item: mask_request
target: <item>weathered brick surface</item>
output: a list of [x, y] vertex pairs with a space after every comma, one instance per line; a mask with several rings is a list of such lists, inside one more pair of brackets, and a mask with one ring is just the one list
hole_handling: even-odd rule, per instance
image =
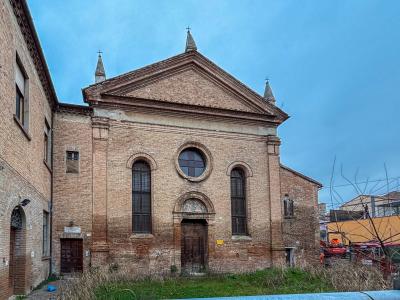
[[[10, 296], [12, 291], [9, 287], [10, 229], [10, 219], [12, 211], [22, 199], [29, 199], [30, 203], [23, 208], [26, 217], [24, 225], [25, 237], [24, 248], [19, 249], [18, 260], [20, 260], [19, 266], [24, 265], [24, 272], [18, 272], [25, 275], [19, 277], [17, 293], [28, 292], [48, 276], [49, 272], [49, 259], [42, 259], [42, 222], [43, 210], [49, 211], [49, 202], [51, 198], [51, 174], [43, 161], [44, 153], [43, 140], [45, 117], [50, 123], [52, 119], [52, 113], [37, 72], [9, 0], [0, 0], [0, 9], [0, 112], [0, 300]], [[15, 109], [15, 80], [16, 52], [29, 78], [29, 134], [32, 140], [28, 140], [14, 119]]]
[[285, 168], [281, 168], [281, 188], [282, 198], [286, 193], [294, 202], [294, 217], [289, 219], [284, 219], [283, 224], [283, 238], [285, 247], [295, 247], [295, 263], [298, 264], [318, 262], [319, 244], [318, 209], [318, 185], [308, 180]]
[[198, 71], [190, 69], [147, 85], [141, 88], [137, 88], [132, 91], [127, 93], [127, 95], [142, 98], [167, 101], [211, 107], [237, 110], [244, 111], [252, 111], [249, 107], [242, 103], [238, 98], [231, 94], [230, 94], [220, 86], [213, 82], [203, 74]]
[[[170, 130], [154, 126], [126, 125], [119, 122], [111, 122], [109, 137], [109, 147], [113, 154], [108, 156], [107, 170], [108, 178], [107, 190], [108, 208], [108, 220], [109, 240], [113, 250], [112, 255], [128, 254], [135, 255], [137, 246], [144, 242], [141, 239], [130, 238], [132, 230], [131, 223], [132, 218], [131, 193], [131, 169], [127, 167], [127, 162], [130, 156], [136, 153], [145, 153], [153, 157], [157, 165], [157, 169], [152, 172], [153, 206], [153, 237], [145, 242], [150, 247], [149, 252], [150, 257], [157, 257], [156, 253], [160, 251], [173, 253], [180, 250], [180, 244], [177, 250], [174, 244], [172, 212], [179, 198], [189, 192], [199, 192], [207, 196], [214, 205], [215, 213], [215, 220], [213, 226], [214, 236], [209, 238], [209, 247], [215, 249], [210, 254], [210, 268], [227, 267], [234, 269], [247, 268], [255, 258], [246, 251], [255, 246], [261, 246], [265, 248], [269, 245], [269, 216], [262, 212], [268, 211], [268, 195], [266, 142], [220, 134], [212, 137], [206, 132], [194, 130]], [[232, 242], [230, 210], [230, 178], [227, 174], [228, 166], [234, 162], [244, 162], [251, 167], [253, 176], [247, 178], [247, 195], [249, 219], [249, 233], [252, 241]], [[205, 146], [211, 153], [213, 169], [209, 177], [198, 183], [189, 182], [178, 175], [175, 165], [176, 152], [180, 146], [189, 141], [198, 142]], [[159, 266], [154, 261], [154, 267], [167, 269], [171, 265], [180, 265], [179, 261], [170, 261], [164, 259], [163, 265]], [[271, 264], [265, 251], [263, 260], [257, 259], [260, 267]], [[213, 247], [217, 238], [225, 241], [224, 245], [217, 248]], [[236, 260], [237, 255], [242, 255], [242, 260]], [[150, 260], [149, 265], [153, 264]]]
[[[267, 138], [237, 134], [219, 133], [203, 130], [145, 124], [109, 119], [102, 135], [97, 128], [91, 129], [87, 117], [75, 117], [82, 121], [67, 122], [64, 117], [57, 116], [56, 128], [59, 136], [56, 143], [56, 154], [60, 151], [64, 154], [66, 138], [71, 142], [70, 147], [80, 148], [84, 145], [90, 145], [88, 138], [93, 132], [92, 144], [98, 146], [90, 151], [90, 146], [84, 151], [92, 152], [98, 175], [93, 174], [94, 185], [98, 185], [96, 198], [93, 196], [93, 210], [100, 213], [89, 215], [90, 207], [80, 206], [79, 217], [75, 217], [74, 225], [82, 227], [84, 233], [90, 230], [89, 222], [93, 219], [93, 238], [97, 237], [100, 244], [106, 242], [107, 249], [102, 248], [99, 252], [92, 248], [92, 265], [114, 262], [133, 265], [144, 271], [168, 271], [172, 265], [180, 266], [180, 219], [176, 220], [173, 213], [180, 198], [186, 194], [197, 192], [206, 195], [213, 204], [216, 217], [209, 221], [208, 247], [209, 255], [209, 268], [218, 271], [241, 271], [267, 267], [274, 263], [281, 263], [283, 258], [283, 247], [289, 245], [282, 231], [282, 206], [281, 201], [283, 192], [287, 190], [297, 198], [298, 194], [293, 192], [305, 186], [301, 199], [295, 198], [296, 203], [304, 198], [316, 200], [316, 186], [293, 174], [282, 171], [279, 162], [279, 143], [273, 140], [269, 156]], [[131, 193], [132, 167], [132, 156], [147, 159], [152, 167], [152, 200], [153, 230], [152, 235], [132, 235], [132, 198]], [[247, 180], [247, 197], [249, 224], [249, 237], [237, 240], [231, 235], [230, 190], [230, 179], [228, 170], [235, 161], [250, 168]], [[208, 149], [212, 157], [212, 170], [209, 177], [203, 181], [192, 183], [178, 175], [175, 162], [178, 149], [187, 142], [199, 143]], [[81, 198], [74, 195], [81, 187], [74, 186], [72, 191], [68, 183], [72, 178], [64, 173], [64, 183], [57, 179], [56, 185], [55, 210], [67, 216], [71, 216], [71, 207], [81, 204]], [[307, 250], [315, 246], [314, 233], [296, 247]], [[300, 218], [295, 225], [310, 229], [310, 225]], [[269, 180], [272, 176], [278, 186], [271, 191]], [[270, 193], [274, 193], [275, 204], [270, 202]], [[224, 240], [224, 245], [216, 245], [216, 240]], [[64, 222], [62, 226], [54, 225], [61, 230], [68, 222]], [[132, 113], [126, 112], [127, 120]], [[90, 189], [90, 183], [86, 183], [86, 188]], [[78, 175], [82, 181], [84, 175]], [[89, 243], [84, 248], [89, 250]]]
[[[92, 226], [92, 146], [91, 120], [89, 116], [67, 113], [56, 113], [54, 123], [54, 187], [53, 220], [53, 266], [55, 271], [58, 272], [60, 265], [60, 238], [82, 238], [84, 242], [83, 245], [86, 250], [90, 250]], [[79, 151], [79, 173], [66, 173], [66, 150]], [[64, 227], [69, 227], [71, 223], [75, 226], [81, 226], [81, 234], [64, 234]], [[90, 261], [90, 256], [84, 256], [84, 268], [88, 268]]]
[[[66, 174], [56, 172], [54, 210], [74, 220], [74, 226], [81, 226], [83, 239], [89, 232], [93, 243], [85, 243], [85, 251], [90, 249], [92, 266], [115, 262], [121, 264], [133, 266], [138, 270], [158, 272], [168, 271], [172, 265], [180, 269], [181, 261], [181, 220], [189, 217], [181, 213], [181, 205], [186, 198], [197, 197], [207, 205], [211, 214], [205, 217], [208, 224], [208, 268], [215, 271], [229, 271], [236, 272], [268, 267], [283, 262], [285, 247], [288, 243], [284, 233], [285, 225], [282, 220], [282, 190], [298, 188], [309, 183], [297, 176], [289, 176], [281, 170], [279, 155], [280, 140], [274, 135], [275, 129], [273, 125], [262, 124], [269, 130], [260, 130], [260, 124], [215, 118], [211, 121], [206, 117], [183, 114], [178, 116], [160, 111], [150, 113], [144, 110], [128, 108], [118, 105], [111, 108], [95, 102], [92, 117], [74, 115], [74, 121], [65, 113], [57, 114], [55, 152], [64, 155], [67, 140], [69, 147], [83, 149], [82, 162], [89, 158], [93, 163], [90, 179], [83, 174], [75, 175], [91, 191], [91, 207], [83, 203], [89, 203], [89, 198], [82, 199], [77, 194], [83, 185], [71, 185], [74, 179]], [[160, 81], [155, 80], [149, 87], [143, 85], [135, 96], [157, 99], [164, 95], [169, 101], [209, 106], [216, 105], [213, 101], [219, 98], [218, 107], [233, 107], [244, 104], [221, 89], [217, 89], [214, 83], [199, 76], [195, 71], [171, 74]], [[152, 171], [152, 234], [132, 234], [132, 164], [137, 159], [144, 159], [150, 164]], [[232, 237], [231, 225], [230, 171], [237, 164], [244, 168], [246, 175], [246, 195], [248, 219], [248, 237]], [[194, 182], [183, 178], [178, 172], [176, 161], [180, 148], [189, 143], [198, 147], [210, 155], [208, 163], [213, 168], [203, 181]], [[316, 200], [316, 187], [310, 185], [302, 196]], [[316, 244], [314, 232], [300, 246], [308, 249]], [[58, 235], [69, 222], [56, 218]], [[308, 221], [300, 219], [301, 226], [310, 228]], [[58, 155], [56, 164], [61, 164], [63, 157]], [[73, 208], [79, 205], [80, 210], [76, 213]], [[55, 263], [59, 268], [59, 257]]]
[[[180, 265], [179, 257], [180, 245], [179, 237], [174, 236], [174, 222], [172, 213], [179, 198], [189, 192], [201, 192], [211, 200], [215, 209], [215, 219], [210, 227], [209, 246], [209, 268], [235, 271], [265, 267], [271, 265], [270, 256], [269, 212], [268, 189], [267, 173], [268, 169], [266, 139], [261, 137], [251, 137], [232, 134], [211, 134], [207, 131], [170, 128], [154, 125], [144, 125], [111, 120], [107, 139], [97, 139], [93, 130], [93, 149], [90, 148], [90, 136], [92, 132], [87, 123], [87, 117], [76, 117], [75, 121], [65, 115], [58, 114], [56, 118], [55, 133], [55, 164], [54, 231], [60, 231], [54, 234], [54, 254], [58, 265], [58, 254], [56, 237], [68, 223], [69, 219], [74, 219], [74, 226], [81, 226], [83, 235], [89, 232], [101, 243], [107, 241], [109, 248], [109, 262], [134, 263], [143, 268], [161, 271], [169, 270], [171, 265]], [[131, 186], [132, 174], [130, 158], [137, 153], [144, 153], [153, 158], [156, 166], [152, 173], [152, 191], [153, 235], [144, 237], [132, 234], [132, 205]], [[227, 173], [228, 167], [235, 162], [245, 162], [251, 169], [252, 176], [247, 178], [249, 228], [250, 240], [234, 241], [231, 234], [230, 201], [230, 178]], [[212, 171], [207, 179], [198, 183], [192, 183], [179, 176], [175, 166], [175, 158], [179, 147], [189, 141], [202, 143], [212, 154]], [[96, 162], [93, 187], [97, 186], [93, 197], [93, 216], [89, 204], [90, 192], [82, 199], [81, 188], [91, 189], [89, 174], [74, 174], [78, 179], [73, 178], [70, 174], [63, 174], [64, 170], [62, 166], [65, 154], [66, 145], [81, 150], [81, 164], [85, 162], [93, 152], [93, 162]], [[224, 246], [215, 246], [216, 238], [224, 240]], [[94, 221], [92, 233], [89, 223]], [[74, 207], [79, 207], [79, 211], [74, 211]], [[104, 224], [105, 213], [107, 224]], [[70, 218], [64, 221], [63, 216]], [[106, 164], [103, 168], [102, 159]], [[85, 249], [90, 250], [86, 244]]]
[[25, 285], [18, 290], [28, 292], [48, 276], [50, 269], [50, 261], [48, 258], [42, 259], [42, 233], [43, 211], [49, 211], [49, 204], [37, 190], [27, 181], [23, 178], [3, 160], [0, 160], [0, 234], [0, 278], [0, 300], [11, 294], [11, 289], [7, 288], [9, 283], [8, 277], [9, 273], [10, 255], [10, 220], [12, 211], [19, 203], [22, 199], [28, 199], [31, 201], [23, 210], [25, 215], [25, 219], [23, 224], [25, 241], [21, 240], [22, 245], [25, 244], [25, 248], [18, 250], [20, 259], [25, 259], [24, 267], [25, 269], [25, 281], [19, 281]]

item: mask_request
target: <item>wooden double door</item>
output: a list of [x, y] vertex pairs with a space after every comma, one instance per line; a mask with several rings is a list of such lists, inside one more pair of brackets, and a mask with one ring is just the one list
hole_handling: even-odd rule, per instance
[[207, 266], [208, 250], [208, 246], [207, 237], [208, 235], [207, 224], [204, 220], [183, 220], [181, 224], [181, 262], [182, 272], [187, 274], [196, 273], [200, 273], [204, 272]]
[[67, 273], [82, 272], [83, 268], [83, 243], [81, 239], [61, 239], [61, 273]]

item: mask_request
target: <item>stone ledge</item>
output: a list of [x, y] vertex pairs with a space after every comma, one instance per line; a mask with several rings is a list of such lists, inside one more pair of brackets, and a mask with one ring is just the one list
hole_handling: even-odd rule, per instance
[[232, 241], [252, 241], [252, 237], [247, 235], [233, 235], [232, 237]]
[[133, 239], [153, 239], [154, 237], [154, 235], [153, 234], [145, 233], [141, 234], [139, 233], [135, 233], [137, 234], [133, 234], [128, 238]]
[[28, 131], [21, 122], [16, 115], [13, 115], [13, 118], [15, 122], [22, 131], [27, 139], [29, 140], [27, 141], [31, 141], [32, 138]]

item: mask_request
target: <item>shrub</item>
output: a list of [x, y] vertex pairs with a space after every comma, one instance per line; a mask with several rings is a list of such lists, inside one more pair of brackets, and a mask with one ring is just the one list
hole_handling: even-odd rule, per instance
[[390, 280], [384, 278], [383, 273], [377, 268], [373, 266], [367, 266], [346, 261], [334, 261], [330, 267], [323, 268], [322, 266], [309, 266], [305, 268], [311, 277], [315, 277], [316, 276], [326, 280], [331, 284], [335, 291], [356, 291], [379, 290], [389, 289], [391, 286]]

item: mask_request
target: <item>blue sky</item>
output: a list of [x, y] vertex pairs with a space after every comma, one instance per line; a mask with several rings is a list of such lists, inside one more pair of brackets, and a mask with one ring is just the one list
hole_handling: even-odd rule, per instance
[[[326, 1], [268, 0], [252, 1], [128, 1], [28, 0], [29, 4], [59, 99], [63, 102], [82, 104], [81, 88], [93, 83], [98, 49], [102, 50], [107, 77], [112, 77], [183, 52], [186, 38], [185, 29], [189, 24], [200, 52], [257, 92], [263, 93], [264, 78], [269, 77], [278, 105], [292, 117], [278, 129], [282, 140], [281, 159], [283, 163], [329, 186], [333, 161], [336, 156], [335, 185], [346, 184], [339, 171], [341, 165], [345, 174], [354, 182], [356, 173], [358, 181], [385, 179], [385, 165], [390, 178], [398, 178], [390, 181], [390, 189], [396, 188], [400, 179], [400, 121], [398, 117], [400, 110], [399, 92], [400, 80], [400, 1], [358, 0]], [[374, 182], [367, 185], [366, 192], [384, 193], [387, 189], [385, 182]], [[347, 186], [334, 189], [345, 201], [354, 195], [354, 188]], [[320, 201], [331, 203], [328, 187], [320, 191]], [[334, 203], [341, 202], [338, 196]]]

